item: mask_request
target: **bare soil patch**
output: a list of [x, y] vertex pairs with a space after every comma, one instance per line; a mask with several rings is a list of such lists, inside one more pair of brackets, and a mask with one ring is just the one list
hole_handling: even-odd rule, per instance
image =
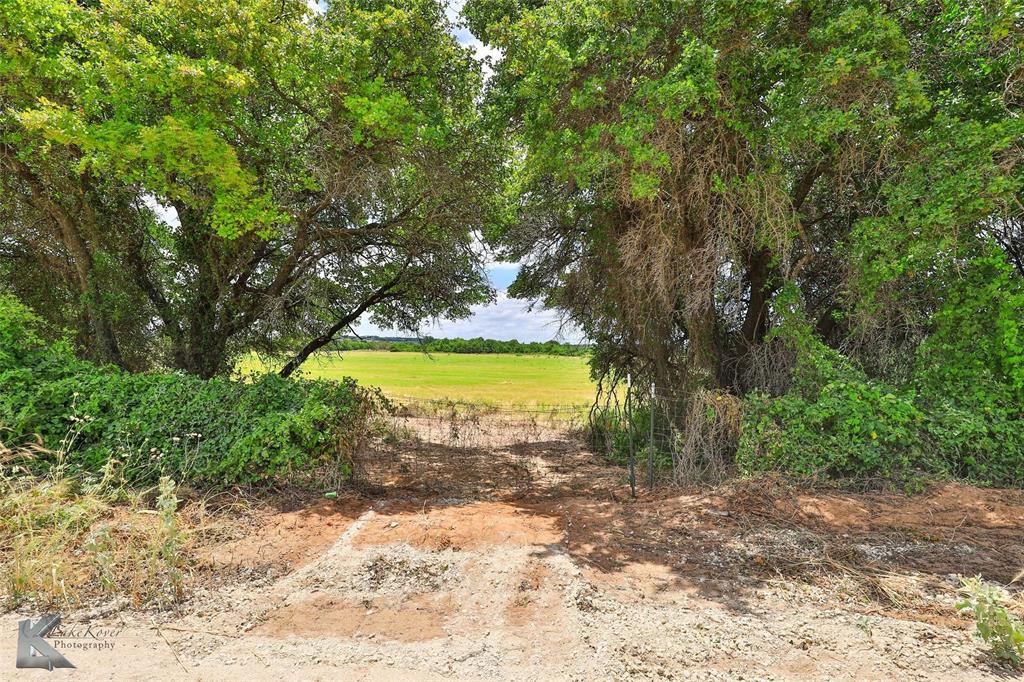
[[559, 518], [540, 506], [520, 506], [497, 502], [474, 502], [460, 505], [444, 504], [426, 500], [418, 503], [413, 501], [390, 505], [386, 513], [380, 514], [374, 522], [363, 527], [353, 540], [353, 545], [359, 549], [373, 545], [406, 544], [417, 549], [436, 550], [448, 549], [471, 550], [497, 545], [539, 546], [561, 542], [563, 534]]
[[445, 635], [442, 626], [451, 606], [429, 595], [419, 595], [406, 599], [369, 599], [356, 602], [337, 596], [323, 595], [288, 605], [275, 612], [264, 624], [254, 630], [254, 634], [275, 637], [378, 637], [405, 642], [415, 642], [439, 638]]
[[[76, 678], [113, 680], [188, 679], [204, 680], [357, 679], [376, 680], [731, 679], [885, 679], [953, 680], [1005, 678], [1011, 671], [993, 666], [971, 634], [972, 624], [953, 609], [958, 575], [977, 574], [1006, 584], [1024, 565], [1024, 498], [1019, 491], [985, 490], [949, 484], [915, 495], [801, 489], [770, 479], [692, 491], [656, 491], [631, 500], [622, 475], [566, 436], [560, 440], [497, 446], [418, 443], [405, 452], [390, 449], [376, 460], [380, 476], [336, 501], [308, 499], [289, 508], [264, 507], [203, 555], [213, 579], [175, 610], [146, 613], [99, 609], [65, 614], [69, 622], [117, 623], [125, 629], [113, 652], [75, 652]], [[35, 614], [9, 614], [0, 618], [0, 646], [13, 650], [17, 619]]]
[[275, 511], [264, 509], [255, 512], [256, 517], [241, 536], [206, 548], [201, 553], [201, 558], [216, 568], [250, 568], [279, 567], [285, 570], [292, 570], [301, 566], [330, 547], [369, 506], [368, 502], [351, 496], [339, 502], [326, 500], [314, 500], [293, 511]]

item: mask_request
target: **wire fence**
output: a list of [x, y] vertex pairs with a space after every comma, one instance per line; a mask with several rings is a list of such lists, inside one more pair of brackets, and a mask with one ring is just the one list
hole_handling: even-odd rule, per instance
[[589, 422], [591, 441], [611, 460], [627, 467], [630, 485], [634, 495], [638, 485], [653, 488], [659, 485], [722, 481], [731, 473], [733, 457], [740, 432], [741, 412], [739, 400], [729, 394], [705, 390], [697, 390], [684, 394], [675, 391], [663, 390], [652, 384], [636, 386], [628, 376], [625, 393], [611, 392], [605, 404], [592, 410]]
[[590, 407], [585, 405], [492, 405], [453, 400], [391, 397], [389, 414], [383, 416], [368, 447], [353, 460], [353, 478], [358, 483], [371, 486], [408, 489], [461, 498], [469, 498], [555, 494], [582, 487], [609, 475], [604, 460], [586, 447], [586, 428]]
[[495, 405], [453, 400], [398, 397], [391, 399], [393, 404], [391, 423], [397, 435], [437, 444], [468, 447], [496, 447], [564, 438], [570, 435], [579, 435], [586, 425], [589, 407], [584, 405]]
[[564, 471], [571, 462], [597, 477], [607, 477], [609, 469], [626, 478], [634, 495], [638, 488], [722, 480], [730, 474], [740, 427], [740, 404], [733, 395], [699, 389], [684, 396], [649, 385], [638, 386], [628, 379], [625, 389], [608, 392], [602, 405], [512, 405], [411, 397], [390, 397], [390, 410], [382, 418], [372, 445], [355, 461], [354, 476], [375, 485], [407, 485], [434, 490], [443, 489], [456, 480], [461, 490], [525, 489], [550, 484], [550, 474]]

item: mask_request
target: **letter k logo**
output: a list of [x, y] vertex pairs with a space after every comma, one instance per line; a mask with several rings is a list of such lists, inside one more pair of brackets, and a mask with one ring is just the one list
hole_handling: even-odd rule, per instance
[[60, 623], [60, 616], [56, 614], [49, 614], [44, 616], [33, 626], [31, 620], [20, 621], [18, 638], [16, 668], [45, 668], [51, 671], [55, 668], [74, 668], [75, 666], [42, 638]]

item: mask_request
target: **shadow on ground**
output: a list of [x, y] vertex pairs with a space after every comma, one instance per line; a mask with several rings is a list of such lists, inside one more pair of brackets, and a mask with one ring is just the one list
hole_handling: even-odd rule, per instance
[[948, 483], [911, 497], [897, 492], [856, 493], [799, 487], [773, 477], [706, 489], [660, 488], [631, 500], [623, 469], [607, 465], [572, 436], [516, 443], [513, 431], [503, 445], [490, 436], [481, 445], [417, 441], [378, 447], [360, 457], [357, 468], [361, 491], [379, 499], [403, 500], [410, 514], [452, 516], [448, 507], [500, 502], [522, 516], [535, 516], [558, 531], [558, 537], [538, 542], [538, 553], [567, 552], [596, 580], [639, 598], [657, 599], [660, 593], [682, 590], [744, 613], [747, 596], [780, 580], [800, 581], [827, 591], [866, 611], [932, 622], [967, 624], [950, 608], [961, 576], [976, 575], [1008, 585], [1024, 566], [1024, 495], [1021, 491], [982, 489]]

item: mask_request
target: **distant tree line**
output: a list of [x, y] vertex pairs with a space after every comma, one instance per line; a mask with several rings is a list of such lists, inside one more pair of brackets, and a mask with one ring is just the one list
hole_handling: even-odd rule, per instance
[[329, 348], [335, 351], [370, 350], [397, 352], [437, 352], [473, 354], [536, 354], [566, 356], [583, 356], [589, 354], [590, 349], [588, 345], [564, 343], [553, 340], [542, 342], [521, 342], [517, 340], [498, 340], [479, 337], [468, 339], [456, 338], [450, 339], [425, 337], [420, 340], [396, 341], [366, 339], [338, 339]]

